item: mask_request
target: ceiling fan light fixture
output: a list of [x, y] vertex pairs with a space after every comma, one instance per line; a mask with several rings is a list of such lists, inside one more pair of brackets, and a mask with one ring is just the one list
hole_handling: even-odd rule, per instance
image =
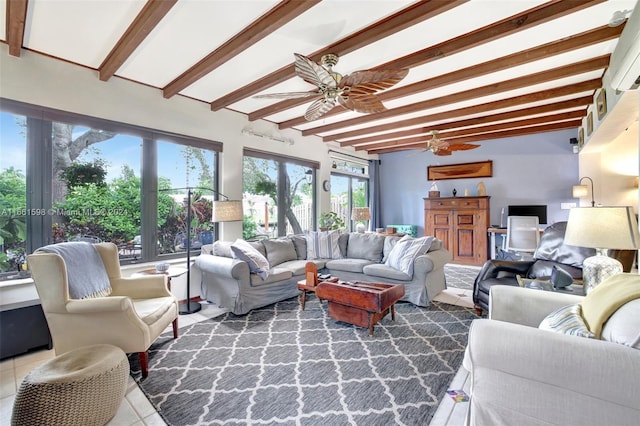
[[304, 118], [308, 121], [313, 121], [328, 113], [337, 105], [353, 111], [370, 114], [386, 111], [385, 107], [376, 95], [376, 92], [390, 88], [403, 79], [409, 73], [408, 69], [367, 70], [357, 71], [345, 76], [333, 71], [333, 67], [340, 60], [337, 54], [329, 53], [322, 56], [319, 64], [305, 56], [295, 53], [295, 71], [298, 76], [307, 82], [316, 86], [315, 90], [307, 92], [277, 93], [254, 96], [258, 98], [284, 98], [289, 99], [310, 97], [315, 98], [304, 114]]

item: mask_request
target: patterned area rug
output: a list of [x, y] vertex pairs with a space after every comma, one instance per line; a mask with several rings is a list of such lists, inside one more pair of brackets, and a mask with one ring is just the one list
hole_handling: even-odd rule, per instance
[[445, 269], [446, 283], [448, 288], [455, 288], [472, 290], [475, 279], [481, 268], [477, 266], [468, 266], [453, 264], [446, 264]]
[[151, 402], [169, 425], [208, 424], [240, 425], [253, 424], [318, 425], [428, 425], [453, 377], [461, 364], [470, 323], [475, 317], [471, 309], [434, 302], [430, 308], [421, 308], [405, 303], [396, 304], [396, 322], [387, 316], [376, 326], [374, 336], [369, 336], [367, 330], [328, 318], [326, 303], [320, 304], [313, 296], [302, 312], [296, 298], [255, 310], [244, 316], [228, 314], [182, 328], [180, 338], [175, 340], [167, 332], [150, 348], [149, 377], [141, 381], [136, 357], [131, 357], [132, 373]]

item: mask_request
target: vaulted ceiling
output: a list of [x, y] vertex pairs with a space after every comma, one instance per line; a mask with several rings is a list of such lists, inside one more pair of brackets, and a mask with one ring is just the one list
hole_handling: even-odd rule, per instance
[[[119, 1], [45, 0], [0, 0], [0, 38], [9, 45], [10, 54], [18, 57], [27, 50], [93, 69], [101, 81], [119, 78], [158, 88], [158, 102], [180, 95], [209, 104], [213, 113], [224, 108], [245, 114], [250, 121], [263, 119], [277, 124], [280, 129], [290, 128], [372, 154], [424, 148], [434, 130], [439, 132], [439, 139], [454, 143], [478, 143], [492, 139], [579, 127], [596, 90], [602, 87], [602, 78], [627, 16], [638, 2], [623, 0], [565, 0], [561, 1], [465, 0], [421, 1], [391, 0], [317, 0], [295, 1], [252, 0], [123, 0]], [[314, 90], [313, 86], [295, 74], [293, 53], [303, 54], [318, 63], [323, 54], [332, 53], [340, 57], [333, 70], [346, 75], [358, 70], [409, 69], [408, 75], [393, 87], [376, 93], [387, 110], [364, 115], [338, 106], [313, 122], [303, 116], [312, 99], [258, 99], [255, 95]]]

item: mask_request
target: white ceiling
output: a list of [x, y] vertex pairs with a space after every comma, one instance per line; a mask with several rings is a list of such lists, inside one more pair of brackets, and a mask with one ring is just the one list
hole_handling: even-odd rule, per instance
[[[334, 69], [344, 75], [356, 70], [373, 68], [423, 50], [412, 59], [409, 75], [390, 91], [471, 67], [478, 70], [463, 78], [441, 77], [450, 82], [427, 81], [424, 88], [383, 100], [388, 113], [367, 115], [345, 110], [309, 123], [299, 119], [310, 102], [280, 111], [267, 113], [263, 119], [316, 135], [374, 153], [415, 148], [433, 130], [440, 130], [442, 139], [460, 137], [459, 142], [476, 142], [502, 136], [504, 131], [520, 134], [579, 127], [579, 119], [570, 111], [586, 113], [586, 97], [592, 97], [601, 83], [588, 85], [584, 82], [601, 80], [623, 25], [615, 29], [615, 36], [508, 68], [489, 63], [486, 73], [478, 65], [596, 29], [604, 33], [615, 11], [631, 11], [638, 2], [626, 0], [593, 1], [478, 0], [472, 1], [340, 0], [281, 2], [266, 0], [166, 0], [161, 2], [137, 0], [17, 0], [27, 8], [23, 28], [5, 0], [0, 0], [0, 39], [10, 44], [103, 72], [111, 51], [120, 59], [113, 74], [102, 79], [123, 78], [164, 90], [167, 96], [167, 86], [214, 51], [223, 58], [218, 66], [208, 68], [175, 94], [249, 115], [280, 101], [272, 99], [255, 99], [256, 94], [310, 90], [314, 88], [292, 73], [293, 52], [316, 58], [323, 53], [338, 53], [341, 59]], [[307, 10], [285, 21], [254, 43], [255, 34], [224, 56], [224, 43], [242, 40], [244, 30], [265, 16], [284, 3], [307, 5]], [[533, 74], [570, 66], [604, 55], [603, 63], [575, 72], [565, 68], [537, 83]], [[242, 88], [289, 66], [281, 82], [269, 82], [252, 91]], [[411, 19], [412, 10], [429, 7], [437, 10], [404, 29], [397, 26]], [[357, 47], [345, 47], [355, 34], [368, 28]], [[530, 108], [576, 99], [572, 105], [561, 104], [542, 112]], [[505, 82], [522, 77], [534, 84], [517, 84], [505, 88]], [[384, 33], [384, 20], [395, 20], [395, 30]], [[379, 134], [389, 134], [369, 143], [356, 139]], [[224, 103], [226, 96], [242, 90], [238, 98]], [[509, 118], [488, 116], [516, 110]], [[361, 128], [358, 136], [340, 135]], [[477, 124], [457, 122], [478, 117]], [[23, 36], [20, 40], [10, 35], [13, 29]], [[474, 41], [481, 34], [490, 34], [489, 39]], [[460, 37], [463, 47], [451, 50]], [[538, 19], [555, 7], [557, 13]], [[585, 88], [569, 93], [581, 83]], [[492, 29], [480, 29], [506, 21]], [[415, 129], [400, 136], [397, 131]], [[545, 93], [528, 98], [534, 91]], [[159, 91], [158, 103], [165, 100]], [[498, 105], [489, 103], [510, 99]], [[408, 118], [420, 118], [406, 124]]]

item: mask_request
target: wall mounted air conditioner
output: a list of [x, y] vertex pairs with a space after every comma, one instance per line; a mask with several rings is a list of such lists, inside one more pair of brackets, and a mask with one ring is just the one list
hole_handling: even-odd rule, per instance
[[628, 19], [610, 59], [609, 70], [611, 78], [611, 85], [613, 89], [623, 91], [637, 89], [640, 85], [640, 7], [636, 7]]

